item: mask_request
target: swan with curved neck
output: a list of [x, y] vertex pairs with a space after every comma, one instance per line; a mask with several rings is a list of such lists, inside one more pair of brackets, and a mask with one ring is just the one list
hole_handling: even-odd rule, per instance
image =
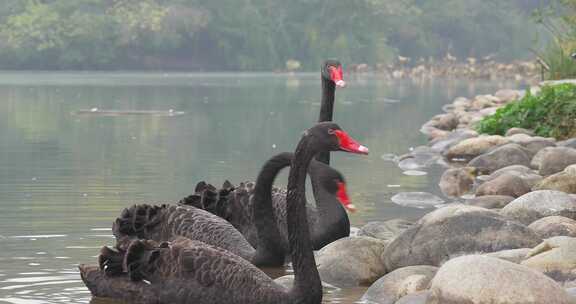
[[173, 242], [160, 244], [152, 241], [137, 240], [132, 242], [126, 252], [116, 253], [109, 249], [103, 249], [99, 258], [101, 268], [80, 265], [81, 277], [94, 296], [103, 297], [111, 297], [145, 304], [158, 303], [167, 303], [180, 304], [186, 303], [205, 304], [213, 303], [230, 304], [252, 303], [263, 304], [319, 304], [322, 299], [322, 286], [314, 258], [307, 221], [305, 203], [305, 180], [307, 167], [316, 153], [327, 150], [367, 154], [369, 149], [358, 144], [334, 123], [320, 123], [305, 132], [297, 146], [288, 179], [287, 200], [288, 231], [295, 278], [294, 285], [290, 290], [277, 284], [263, 272], [243, 259], [221, 248], [184, 238], [176, 238]]

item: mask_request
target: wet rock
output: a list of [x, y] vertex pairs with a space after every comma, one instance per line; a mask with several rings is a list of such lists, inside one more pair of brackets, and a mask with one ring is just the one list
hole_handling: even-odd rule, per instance
[[561, 236], [550, 238], [545, 240], [531, 251], [527, 256], [527, 259], [522, 262], [521, 264], [549, 275], [559, 281], [570, 281], [576, 279], [576, 238]]
[[393, 202], [399, 205], [407, 207], [420, 208], [433, 208], [437, 206], [445, 203], [445, 201], [439, 197], [430, 193], [424, 192], [403, 192], [395, 195], [391, 198]]
[[521, 248], [517, 249], [513, 249], [496, 252], [485, 254], [487, 256], [501, 259], [518, 264], [522, 262], [526, 257], [528, 253], [533, 249], [531, 248]]
[[468, 166], [475, 167], [484, 172], [492, 172], [505, 167], [513, 165], [519, 165], [528, 166], [530, 163], [530, 159], [527, 153], [523, 149], [522, 147], [517, 144], [508, 144], [496, 148], [485, 154], [479, 156], [471, 160], [468, 164]]
[[480, 196], [470, 199], [466, 200], [466, 204], [473, 206], [490, 209], [500, 209], [504, 207], [509, 203], [515, 199], [515, 198], [511, 196], [501, 195], [483, 195], [485, 196]]
[[427, 304], [508, 304], [512, 303], [533, 304], [553, 303], [558, 304], [570, 304], [568, 296], [564, 289], [551, 279], [540, 273], [529, 268], [499, 259], [477, 255], [472, 255], [455, 258], [449, 261], [441, 267], [432, 281], [431, 286], [431, 293]]
[[443, 137], [436, 138], [429, 143], [432, 150], [439, 153], [444, 151], [456, 144], [466, 139], [471, 138], [478, 136], [478, 133], [472, 130], [466, 129], [459, 129], [461, 130], [456, 130], [452, 132], [449, 132], [447, 136]]
[[532, 189], [535, 190], [555, 190], [570, 193], [576, 194], [576, 165], [569, 166], [562, 172], [551, 175], [547, 177], [535, 185]]
[[576, 220], [560, 216], [548, 216], [550, 217], [545, 217], [533, 222], [528, 227], [534, 231], [543, 239], [558, 236], [563, 236], [576, 237]]
[[528, 193], [514, 200], [501, 210], [501, 214], [512, 219], [517, 220], [526, 225], [528, 225], [537, 220], [549, 216], [562, 216], [574, 219], [576, 216], [576, 201], [566, 193], [552, 190], [541, 190]]
[[399, 299], [404, 296], [428, 289], [430, 285], [430, 281], [434, 276], [438, 268], [436, 267], [423, 265], [425, 266], [411, 266], [398, 269], [387, 274], [371, 285], [362, 298], [363, 301], [368, 301], [369, 303], [386, 304], [394, 304]]
[[383, 261], [381, 257], [386, 247], [386, 242], [374, 238], [366, 237], [357, 237], [353, 238], [347, 237], [338, 240], [327, 245], [318, 252], [317, 262], [318, 268], [322, 281], [340, 287], [350, 287], [371, 284], [386, 273], [386, 269]]
[[565, 147], [557, 147], [551, 149], [543, 155], [542, 161], [539, 168], [540, 175], [546, 176], [563, 171], [567, 167], [572, 164], [576, 164], [576, 149], [569, 148]]
[[362, 227], [358, 232], [358, 236], [365, 236], [374, 238], [386, 241], [389, 241], [393, 239], [402, 232], [412, 226], [413, 224], [412, 222], [402, 219], [395, 219], [386, 221], [382, 222], [378, 221], [369, 222]]
[[446, 158], [451, 159], [471, 159], [486, 152], [492, 148], [503, 145], [509, 142], [507, 139], [501, 136], [496, 135], [494, 136], [482, 136], [474, 138], [466, 139], [451, 147], [445, 154]]
[[434, 123], [433, 124], [436, 128], [449, 131], [454, 130], [457, 126], [459, 122], [457, 116], [453, 113], [448, 113], [446, 114], [442, 114], [438, 115], [433, 118]]
[[430, 291], [426, 290], [427, 291], [422, 291], [407, 295], [399, 299], [395, 304], [426, 304], [426, 302], [430, 294]]
[[451, 257], [465, 254], [483, 252], [483, 253], [494, 252], [509, 249], [533, 247], [538, 244], [541, 240], [536, 234], [525, 226], [503, 217], [496, 212], [487, 209], [459, 204], [452, 204], [434, 211], [424, 216], [412, 227], [406, 230], [393, 240], [386, 249], [384, 256], [387, 268], [391, 270], [413, 265], [432, 265], [437, 266]]
[[476, 194], [477, 196], [490, 195], [502, 195], [507, 196], [518, 197], [527, 193], [531, 190], [529, 186], [521, 177], [510, 173], [504, 173], [492, 180], [488, 181], [484, 183], [477, 189]]
[[464, 167], [462, 168], [454, 168], [446, 170], [441, 177], [439, 184], [439, 186], [443, 194], [453, 197], [458, 197], [464, 194], [469, 192], [472, 188], [474, 184], [476, 169], [472, 167]]
[[529, 168], [525, 166], [521, 165], [511, 165], [513, 166], [508, 166], [495, 171], [489, 177], [484, 180], [491, 181], [505, 173], [508, 174], [514, 175], [519, 177], [527, 184], [529, 188], [531, 188], [538, 183], [543, 179], [540, 175], [536, 174]]
[[534, 131], [522, 128], [510, 128], [505, 134], [506, 137], [509, 137], [516, 134], [523, 134], [531, 136], [533, 136], [535, 135]]
[[556, 145], [554, 138], [534, 137], [524, 134], [516, 134], [509, 137], [507, 137], [511, 142], [516, 143], [524, 147], [526, 152], [528, 152], [530, 157], [532, 157], [538, 152], [544, 148], [549, 147], [555, 147]]

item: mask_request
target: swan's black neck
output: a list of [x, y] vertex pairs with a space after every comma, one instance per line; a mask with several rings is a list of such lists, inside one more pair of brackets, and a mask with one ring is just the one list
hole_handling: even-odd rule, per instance
[[[331, 121], [333, 120], [333, 111], [335, 96], [335, 83], [321, 75], [322, 88], [321, 107], [318, 122]], [[324, 151], [319, 153], [316, 157], [317, 160], [322, 162], [326, 164], [330, 164], [330, 152]]]
[[261, 169], [256, 181], [253, 199], [253, 216], [258, 236], [258, 243], [255, 255], [252, 262], [257, 265], [262, 266], [275, 266], [282, 265], [284, 261], [284, 255], [282, 243], [282, 238], [278, 228], [272, 203], [272, 189], [275, 178], [282, 169], [290, 165], [292, 158], [292, 153], [280, 153], [267, 161]]
[[321, 162], [311, 162], [309, 169], [309, 174], [311, 178], [311, 183], [316, 204], [316, 210], [317, 220], [311, 231], [314, 249], [318, 249], [323, 247], [329, 243], [335, 240], [335, 235], [340, 236], [348, 236], [350, 232], [350, 224], [348, 216], [344, 208], [334, 193], [329, 192], [322, 183], [331, 177], [325, 174], [325, 170], [334, 170]]
[[296, 299], [295, 303], [320, 303], [322, 296], [322, 287], [318, 271], [316, 267], [310, 235], [305, 203], [305, 183], [308, 166], [318, 150], [311, 135], [305, 134], [299, 143], [295, 151], [289, 176], [287, 190], [287, 200], [286, 198], [288, 236], [295, 278], [294, 286], [290, 293]]

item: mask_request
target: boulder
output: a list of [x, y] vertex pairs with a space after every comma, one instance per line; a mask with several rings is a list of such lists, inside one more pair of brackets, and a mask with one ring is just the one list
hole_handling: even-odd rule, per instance
[[386, 241], [390, 241], [402, 232], [414, 224], [414, 223], [403, 219], [392, 219], [384, 222], [378, 221], [369, 222], [362, 227], [358, 232], [358, 236], [365, 236], [374, 238]]
[[514, 200], [501, 210], [501, 214], [507, 217], [518, 221], [526, 225], [528, 225], [537, 220], [549, 216], [562, 216], [574, 219], [576, 216], [576, 201], [566, 193], [552, 190], [540, 190], [536, 191], [530, 192]]
[[477, 196], [490, 195], [500, 195], [516, 197], [522, 196], [530, 191], [530, 186], [520, 177], [516, 175], [509, 173], [504, 173], [492, 180], [488, 181], [484, 183], [477, 189], [476, 194]]
[[533, 248], [521, 248], [517, 249], [513, 249], [500, 251], [491, 253], [485, 254], [487, 256], [501, 259], [518, 264], [525, 260], [527, 255], [532, 249]]
[[436, 210], [424, 216], [413, 226], [402, 233], [391, 242], [385, 250], [384, 258], [388, 271], [412, 265], [430, 265], [437, 266], [446, 260], [459, 255], [480, 252], [484, 253], [493, 252], [509, 249], [534, 247], [542, 240], [532, 231], [525, 226], [503, 217], [496, 212], [487, 209], [459, 204], [453, 204]]
[[535, 185], [532, 189], [535, 190], [555, 190], [564, 192], [569, 193], [576, 194], [576, 165], [569, 166], [562, 172], [551, 175], [545, 178]]
[[485, 196], [480, 196], [468, 199], [464, 202], [468, 205], [484, 208], [491, 209], [500, 209], [504, 207], [509, 203], [515, 199], [515, 198], [511, 196], [499, 195], [483, 195]]
[[428, 289], [431, 280], [435, 274], [438, 268], [436, 267], [422, 265], [424, 266], [411, 266], [398, 269], [387, 274], [371, 285], [364, 295], [361, 300], [371, 303], [384, 304], [394, 304], [397, 300], [406, 295], [411, 294]]
[[543, 239], [549, 238], [557, 236], [563, 236], [576, 237], [576, 220], [560, 216], [548, 216], [550, 217], [545, 217], [531, 223], [528, 227], [534, 231]]
[[369, 285], [385, 274], [386, 270], [384, 263], [381, 257], [386, 247], [386, 242], [374, 238], [366, 237], [358, 237], [352, 238], [343, 238], [331, 243], [324, 247], [318, 252], [317, 259], [318, 270], [323, 281], [338, 287], [350, 287], [362, 285]]
[[532, 158], [530, 163], [530, 167], [538, 171], [542, 163], [542, 161], [545, 155], [550, 151], [557, 147], [545, 147], [536, 153]]
[[433, 118], [434, 123], [432, 124], [438, 129], [450, 131], [455, 129], [459, 123], [458, 118], [454, 113], [449, 113], [445, 114], [442, 114], [438, 115]]
[[505, 167], [513, 165], [519, 165], [528, 166], [530, 163], [530, 158], [523, 148], [517, 144], [507, 144], [494, 149], [487, 153], [479, 156], [471, 160], [468, 164], [468, 166], [474, 167], [483, 172], [492, 172]]
[[531, 251], [527, 256], [527, 259], [522, 262], [521, 264], [544, 273], [558, 281], [572, 281], [576, 279], [576, 238], [561, 236], [550, 238], [545, 240]]
[[470, 255], [453, 259], [444, 264], [438, 271], [431, 284], [431, 293], [426, 303], [431, 304], [541, 304], [545, 303], [566, 304], [570, 303], [567, 293], [560, 285], [544, 275], [530, 268], [499, 259], [480, 255]]
[[453, 197], [458, 197], [464, 194], [469, 192], [472, 188], [474, 184], [475, 179], [476, 169], [471, 167], [465, 167], [461, 168], [452, 168], [445, 171], [442, 175], [439, 184], [439, 186], [443, 194]]
[[543, 179], [540, 175], [534, 173], [531, 169], [526, 166], [520, 165], [511, 165], [513, 166], [508, 166], [497, 170], [491, 174], [484, 180], [490, 181], [504, 174], [510, 174], [515, 175], [519, 177], [531, 188], [538, 183]]
[[451, 159], [471, 159], [486, 152], [492, 148], [503, 145], [509, 142], [506, 138], [501, 136], [495, 135], [493, 136], [481, 136], [479, 137], [466, 139], [451, 147], [445, 154], [446, 158]]
[[576, 149], [564, 147], [556, 147], [551, 149], [543, 155], [542, 161], [539, 168], [540, 175], [546, 176], [563, 171], [567, 167], [573, 164], [576, 164]]

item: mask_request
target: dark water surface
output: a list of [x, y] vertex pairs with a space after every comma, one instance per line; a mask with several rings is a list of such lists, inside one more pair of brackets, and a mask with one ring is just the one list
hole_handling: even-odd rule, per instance
[[[0, 303], [26, 304], [61, 303], [90, 303], [91, 296], [80, 280], [76, 267], [80, 263], [95, 263], [99, 247], [113, 244], [110, 230], [111, 222], [125, 206], [140, 202], [174, 202], [191, 192], [196, 182], [203, 180], [220, 185], [226, 178], [235, 183], [254, 178], [262, 162], [275, 153], [292, 150], [301, 133], [317, 119], [319, 109], [320, 83], [317, 73], [292, 76], [269, 74], [101, 73], [0, 73]], [[337, 92], [335, 121], [371, 150], [369, 157], [333, 153], [333, 165], [346, 176], [351, 197], [359, 211], [350, 216], [354, 226], [359, 226], [368, 221], [401, 218], [415, 219], [426, 211], [395, 206], [390, 200], [391, 195], [404, 191], [425, 191], [438, 194], [437, 182], [440, 169], [431, 169], [425, 176], [407, 176], [391, 162], [384, 161], [381, 156], [387, 153], [403, 154], [411, 147], [425, 143], [425, 139], [418, 131], [421, 124], [440, 111], [441, 106], [456, 97], [492, 93], [498, 88], [517, 85], [492, 82], [437, 81], [422, 83], [404, 81], [390, 82], [372, 75], [346, 76], [350, 87]], [[117, 116], [71, 114], [76, 111], [95, 109], [101, 110], [182, 111], [187, 114], [175, 116], [153, 114]], [[363, 288], [336, 291], [325, 296], [325, 303], [353, 303], [365, 292]], [[91, 303], [113, 303], [96, 299]]]

